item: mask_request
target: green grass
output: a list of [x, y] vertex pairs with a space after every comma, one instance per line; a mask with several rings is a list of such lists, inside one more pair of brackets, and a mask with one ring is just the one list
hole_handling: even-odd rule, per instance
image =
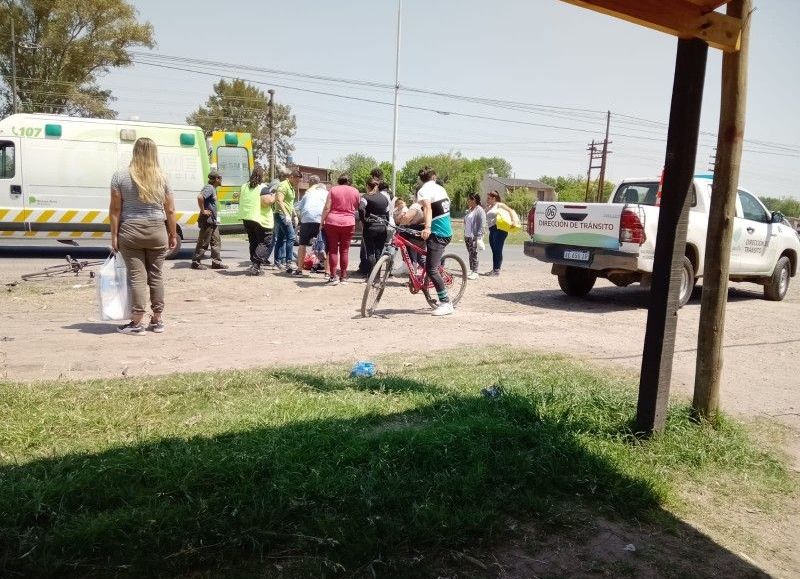
[[[657, 519], [662, 508], [677, 500], [677, 489], [688, 482], [702, 484], [715, 475], [747, 483], [742, 488], [768, 497], [792, 490], [793, 484], [780, 459], [756, 447], [744, 428], [724, 418], [716, 426], [691, 424], [686, 406], [672, 407], [665, 434], [643, 442], [632, 435], [628, 426], [635, 409], [635, 392], [626, 381], [554, 356], [539, 356], [520, 350], [499, 349], [486, 351], [462, 350], [406, 365], [389, 358], [378, 363], [384, 372], [372, 379], [350, 379], [344, 366], [177, 375], [161, 378], [0, 386], [0, 575], [63, 576], [180, 574], [262, 561], [281, 562], [297, 576], [354, 573], [380, 560], [390, 576], [407, 575], [431, 554], [503, 538], [508, 517], [527, 518], [558, 528], [575, 511], [625, 520]], [[506, 394], [496, 399], [483, 398], [478, 390], [499, 380]]]

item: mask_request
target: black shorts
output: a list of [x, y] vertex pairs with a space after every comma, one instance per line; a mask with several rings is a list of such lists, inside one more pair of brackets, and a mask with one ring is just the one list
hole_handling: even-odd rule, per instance
[[318, 236], [320, 229], [320, 223], [301, 223], [299, 231], [299, 245], [304, 246], [309, 246], [314, 238]]

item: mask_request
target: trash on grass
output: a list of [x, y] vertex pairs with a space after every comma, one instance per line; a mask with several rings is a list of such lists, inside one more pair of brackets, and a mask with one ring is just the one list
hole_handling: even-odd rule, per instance
[[367, 361], [360, 361], [355, 363], [351, 371], [350, 377], [373, 377], [375, 374], [375, 367], [374, 363]]
[[483, 397], [487, 398], [499, 398], [503, 393], [503, 388], [499, 384], [495, 384], [490, 387], [486, 388], [482, 388], [480, 392]]
[[634, 544], [627, 544], [624, 548], [625, 551], [634, 552], [636, 551], [636, 548]]

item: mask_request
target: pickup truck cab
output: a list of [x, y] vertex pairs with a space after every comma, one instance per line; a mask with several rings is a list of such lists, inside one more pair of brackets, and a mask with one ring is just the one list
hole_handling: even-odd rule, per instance
[[[652, 275], [659, 213], [660, 184], [658, 179], [627, 179], [621, 182], [606, 204], [538, 202], [528, 215], [528, 231], [532, 240], [524, 242], [525, 255], [553, 264], [552, 273], [557, 276], [562, 291], [571, 296], [585, 296], [590, 292], [598, 277], [607, 279], [621, 288], [636, 282], [648, 286]], [[786, 223], [782, 214], [768, 211], [756, 196], [741, 188], [737, 195], [729, 275], [731, 281], [746, 281], [763, 285], [765, 299], [779, 301], [787, 294], [790, 278], [797, 274], [800, 239]], [[686, 250], [683, 262], [680, 305], [686, 304], [703, 270], [712, 180], [707, 176], [696, 176], [689, 191], [691, 206], [688, 225]]]

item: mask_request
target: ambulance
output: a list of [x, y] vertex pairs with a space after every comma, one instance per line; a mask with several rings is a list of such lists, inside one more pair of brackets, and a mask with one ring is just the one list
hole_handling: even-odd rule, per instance
[[246, 181], [253, 166], [252, 144], [250, 134], [215, 132], [207, 141], [200, 127], [173, 124], [86, 118], [39, 114], [14, 114], [0, 121], [0, 239], [47, 239], [74, 244], [80, 241], [109, 239], [109, 185], [114, 172], [129, 165], [135, 140], [144, 136], [153, 139], [158, 147], [160, 163], [174, 194], [179, 241], [196, 239], [198, 214], [197, 195], [206, 182], [212, 158], [223, 175], [223, 201], [220, 205], [223, 221], [233, 225], [238, 203], [238, 188]]

